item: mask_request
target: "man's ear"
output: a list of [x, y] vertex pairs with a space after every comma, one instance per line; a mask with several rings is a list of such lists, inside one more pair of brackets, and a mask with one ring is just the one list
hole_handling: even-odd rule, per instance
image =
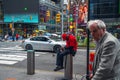
[[105, 30], [107, 29], [103, 29], [103, 32], [107, 31]]

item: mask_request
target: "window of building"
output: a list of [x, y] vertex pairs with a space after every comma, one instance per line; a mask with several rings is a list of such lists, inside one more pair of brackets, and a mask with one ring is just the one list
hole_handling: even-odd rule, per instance
[[116, 10], [117, 6], [114, 1], [114, 3], [112, 2], [103, 2], [101, 3], [94, 3], [93, 6], [93, 15], [99, 17], [115, 17], [115, 16], [117, 13], [117, 8]]
[[0, 20], [3, 20], [3, 4], [1, 0], [0, 3]]

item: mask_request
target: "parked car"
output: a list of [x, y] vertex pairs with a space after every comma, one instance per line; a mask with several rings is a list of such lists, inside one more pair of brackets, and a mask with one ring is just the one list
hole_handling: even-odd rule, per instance
[[56, 39], [53, 39], [47, 36], [37, 36], [35, 37], [29, 38], [23, 41], [22, 42], [21, 47], [26, 50], [30, 50], [28, 49], [32, 50], [30, 49], [35, 50], [39, 50], [52, 51], [57, 52], [60, 48], [65, 46], [66, 43], [58, 38], [59, 39], [54, 38]]
[[49, 38], [52, 34], [48, 32], [44, 32], [43, 35], [45, 36], [49, 36]]

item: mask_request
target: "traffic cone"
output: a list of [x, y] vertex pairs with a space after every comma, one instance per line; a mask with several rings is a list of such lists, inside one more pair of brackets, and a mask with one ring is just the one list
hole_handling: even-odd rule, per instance
[[93, 65], [92, 67], [93, 63], [95, 54], [95, 52], [90, 52], [89, 57], [89, 72], [91, 73], [93, 69]]
[[94, 60], [95, 52], [90, 52], [90, 62], [93, 62]]

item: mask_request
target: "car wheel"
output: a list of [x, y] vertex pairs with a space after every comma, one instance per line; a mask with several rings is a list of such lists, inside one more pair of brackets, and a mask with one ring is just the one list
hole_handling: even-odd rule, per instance
[[56, 54], [60, 49], [62, 47], [60, 45], [56, 45], [57, 46], [54, 46], [53, 50]]
[[27, 44], [25, 48], [27, 49], [25, 50], [33, 50], [33, 49], [32, 45], [28, 44]]

